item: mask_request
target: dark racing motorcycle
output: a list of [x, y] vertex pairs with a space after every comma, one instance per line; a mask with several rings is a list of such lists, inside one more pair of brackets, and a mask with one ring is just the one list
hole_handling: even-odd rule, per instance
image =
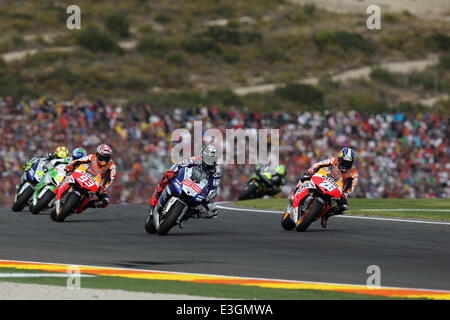
[[286, 171], [284, 165], [280, 165], [275, 169], [269, 166], [257, 167], [254, 173], [250, 179], [245, 185], [244, 189], [239, 196], [237, 200], [244, 200], [261, 198], [265, 196], [273, 196], [279, 193], [281, 190], [280, 186], [284, 184], [285, 180], [284, 176]]
[[[152, 234], [165, 235], [169, 232], [171, 228], [177, 225], [181, 227], [182, 223], [188, 220], [195, 211], [195, 207], [199, 206], [209, 192], [209, 184], [207, 176], [201, 169], [197, 167], [190, 168], [186, 167], [179, 170], [178, 174], [165, 189], [158, 203], [148, 217], [145, 223], [145, 228], [148, 233]], [[163, 207], [160, 204], [166, 193], [168, 198]]]

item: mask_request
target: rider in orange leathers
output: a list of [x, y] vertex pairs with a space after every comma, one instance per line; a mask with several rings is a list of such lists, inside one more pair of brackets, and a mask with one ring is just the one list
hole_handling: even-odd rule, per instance
[[308, 180], [320, 169], [324, 167], [333, 166], [337, 167], [341, 172], [344, 185], [342, 198], [336, 201], [337, 206], [330, 209], [325, 215], [321, 217], [321, 224], [323, 228], [326, 228], [328, 219], [330, 216], [344, 214], [348, 211], [348, 205], [347, 198], [354, 190], [358, 182], [358, 170], [353, 165], [355, 161], [356, 157], [355, 151], [349, 148], [343, 148], [337, 157], [330, 158], [319, 162], [315, 164], [310, 168], [307, 171], [291, 192], [288, 201], [293, 202], [295, 194], [298, 189], [303, 183], [303, 182]]
[[[73, 161], [65, 167], [68, 174], [74, 171], [80, 164], [91, 163], [89, 170], [96, 175], [96, 174], [100, 173], [101, 178], [102, 178], [99, 189], [95, 195], [94, 194], [90, 197], [85, 198], [80, 205], [75, 211], [76, 213], [80, 213], [88, 208], [106, 208], [109, 203], [109, 197], [107, 191], [113, 182], [116, 174], [116, 166], [113, 160], [111, 160], [112, 149], [107, 145], [103, 144], [98, 146], [95, 154], [91, 154], [85, 157]], [[59, 202], [63, 193], [66, 191], [69, 186], [69, 182], [63, 183], [54, 191], [57, 193], [55, 204], [58, 209], [59, 206]]]

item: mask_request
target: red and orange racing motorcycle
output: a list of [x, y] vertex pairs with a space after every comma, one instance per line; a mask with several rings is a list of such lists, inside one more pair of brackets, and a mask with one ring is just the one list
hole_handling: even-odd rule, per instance
[[285, 212], [282, 217], [281, 222], [282, 227], [286, 230], [291, 230], [295, 228], [298, 231], [305, 231], [310, 225], [328, 212], [333, 205], [333, 201], [341, 198], [343, 194], [343, 179], [340, 170], [331, 166], [322, 168], [312, 176], [310, 180], [305, 181], [297, 191], [294, 196], [294, 200], [290, 202]]
[[[98, 192], [102, 178], [99, 170], [89, 164], [82, 164], [75, 170], [65, 178], [60, 187], [66, 189], [59, 192], [63, 192], [60, 201], [55, 203], [55, 207], [50, 214], [51, 219], [58, 222], [63, 222], [65, 218], [74, 213], [74, 210], [79, 207], [83, 200], [87, 197]], [[65, 187], [66, 183], [69, 186]]]

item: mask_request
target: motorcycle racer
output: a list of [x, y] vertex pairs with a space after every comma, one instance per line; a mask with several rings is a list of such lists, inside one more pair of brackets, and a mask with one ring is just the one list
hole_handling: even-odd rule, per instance
[[343, 197], [336, 201], [337, 206], [331, 208], [328, 213], [321, 217], [321, 224], [323, 228], [326, 228], [328, 219], [330, 216], [344, 214], [348, 212], [348, 205], [347, 198], [354, 190], [358, 182], [358, 170], [353, 165], [356, 159], [356, 154], [354, 150], [350, 148], [342, 148], [338, 156], [339, 157], [333, 157], [319, 162], [310, 167], [298, 183], [291, 192], [289, 198], [290, 203], [294, 200], [294, 196], [299, 187], [306, 181], [311, 179], [312, 176], [320, 169], [324, 167], [333, 166], [337, 167], [341, 172], [344, 184], [343, 193]]
[[86, 150], [82, 148], [78, 147], [79, 148], [75, 148], [72, 152], [72, 155], [64, 158], [57, 158], [49, 161], [49, 163], [45, 165], [46, 172], [51, 170], [55, 167], [60, 164], [67, 164], [73, 161], [81, 158], [86, 156], [87, 154]]
[[283, 186], [286, 182], [286, 169], [284, 165], [278, 165], [275, 169], [275, 173], [271, 175], [271, 178], [269, 179], [263, 174], [262, 174], [266, 169], [270, 169], [270, 167], [269, 166], [257, 167], [255, 172], [262, 181], [270, 188], [269, 195], [274, 195], [278, 194], [281, 190], [281, 186]]
[[[23, 166], [24, 171], [29, 170], [33, 164], [37, 161], [44, 161], [43, 169], [46, 171], [50, 170], [54, 166], [61, 163], [67, 163], [69, 160], [69, 150], [64, 146], [58, 146], [54, 152], [48, 152], [43, 155], [34, 157], [25, 163]], [[20, 182], [17, 188], [20, 189], [25, 181], [25, 173], [21, 178]]]
[[72, 151], [72, 161], [75, 160], [77, 160], [87, 156], [87, 154], [86, 150], [80, 147], [76, 148]]
[[34, 157], [25, 163], [23, 167], [26, 171], [35, 161], [43, 161], [48, 162], [54, 160], [66, 159], [69, 155], [69, 150], [64, 146], [60, 146], [56, 148], [54, 152], [48, 152], [43, 155]]
[[[95, 154], [90, 154], [82, 158], [73, 160], [70, 164], [66, 166], [66, 171], [68, 174], [74, 171], [79, 165], [87, 163], [91, 164], [90, 168], [101, 174], [102, 178], [101, 184], [98, 192], [90, 197], [85, 198], [78, 208], [74, 211], [78, 214], [88, 208], [106, 208], [109, 203], [109, 197], [107, 191], [113, 182], [116, 174], [116, 166], [114, 162], [111, 158], [112, 150], [108, 145], [102, 144], [97, 147]], [[63, 182], [55, 191], [57, 194], [55, 204], [59, 203], [62, 195], [67, 189], [69, 186], [69, 182]]]
[[217, 163], [217, 149], [212, 145], [205, 145], [202, 149], [201, 156], [197, 157], [195, 156], [175, 164], [167, 171], [164, 174], [154, 192], [150, 201], [149, 215], [152, 215], [153, 210], [157, 205], [159, 200], [160, 207], [164, 206], [168, 198], [164, 192], [165, 188], [178, 173], [181, 168], [190, 167], [188, 168], [198, 167], [207, 174], [207, 178], [210, 186], [210, 191], [201, 204], [196, 209], [197, 213], [190, 216], [194, 218], [203, 218], [207, 219], [217, 217], [217, 206], [211, 201], [217, 196], [217, 189], [220, 184], [220, 180], [222, 175], [221, 171]]

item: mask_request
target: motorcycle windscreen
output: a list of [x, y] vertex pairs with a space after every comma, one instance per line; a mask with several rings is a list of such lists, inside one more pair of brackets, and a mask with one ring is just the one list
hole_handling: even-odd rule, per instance
[[182, 191], [188, 196], [192, 197], [192, 200], [197, 200], [195, 199], [201, 200], [208, 191], [208, 181], [205, 175], [196, 168], [186, 168], [184, 172], [184, 176], [181, 182], [182, 186]]

